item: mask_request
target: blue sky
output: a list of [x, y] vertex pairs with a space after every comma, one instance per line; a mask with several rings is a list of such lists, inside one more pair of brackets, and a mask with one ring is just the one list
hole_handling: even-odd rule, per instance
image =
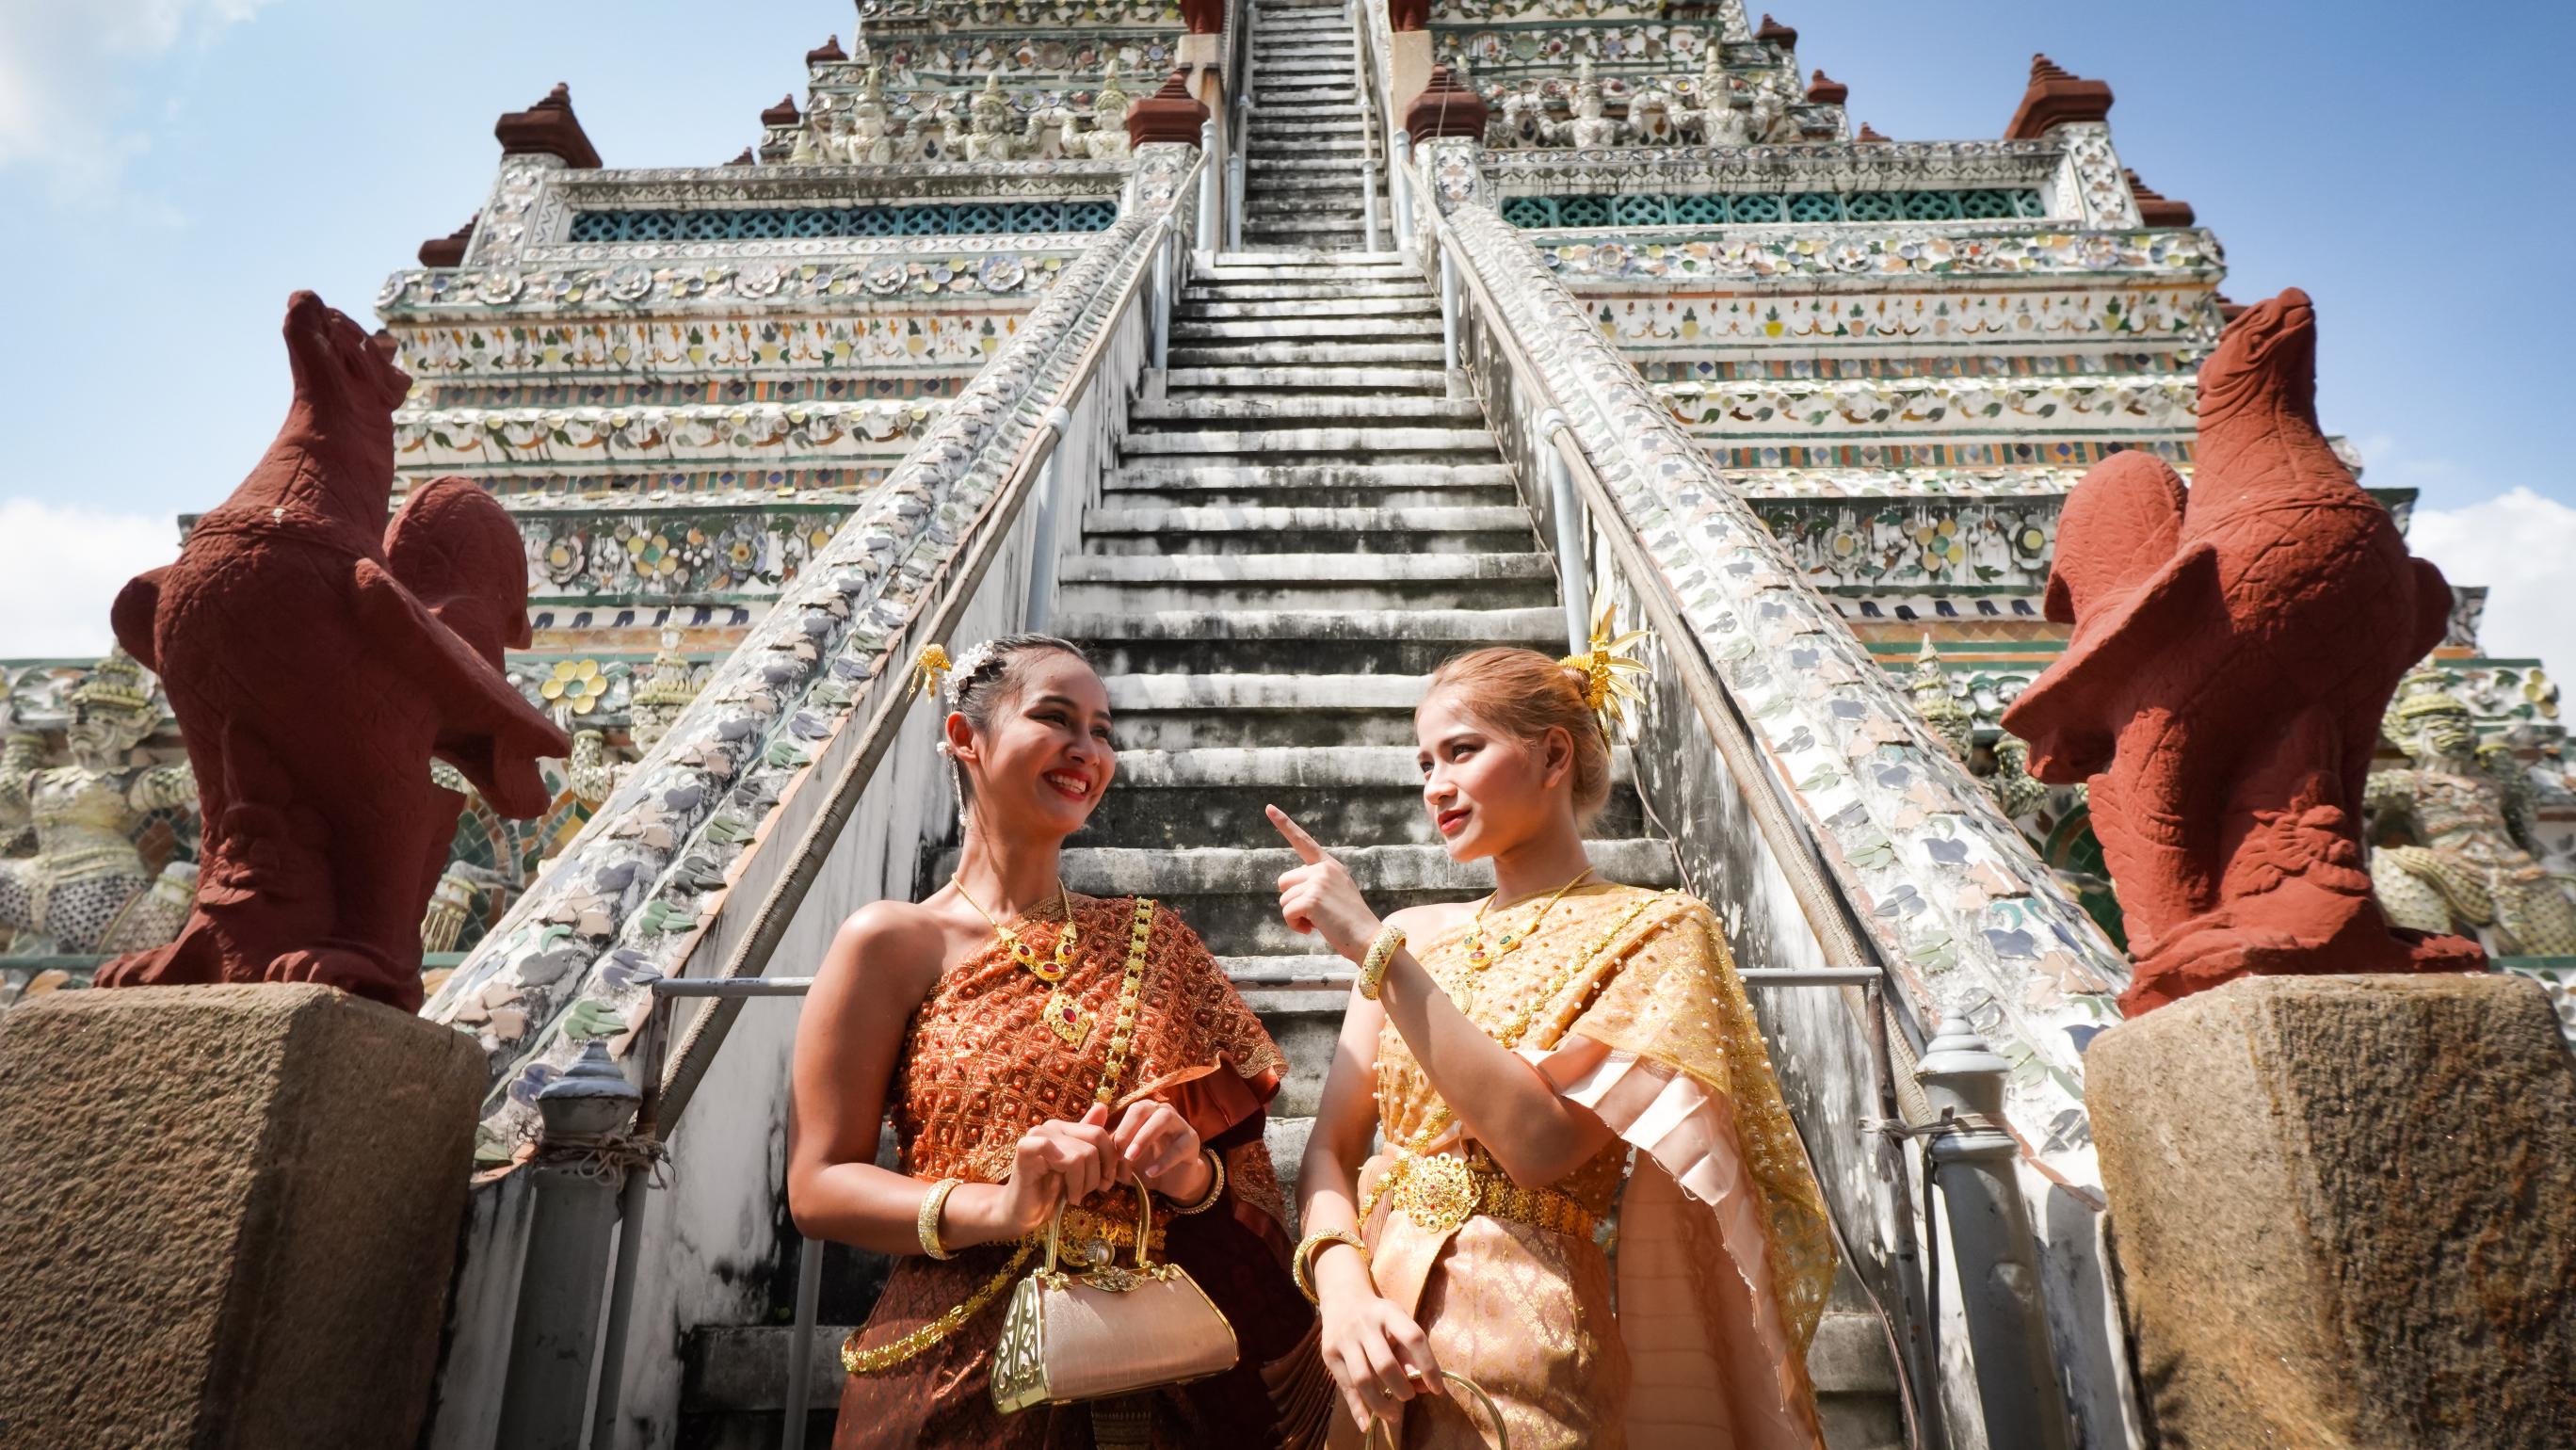
[[[802, 87], [802, 51], [854, 23], [848, 0], [764, 0], [756, 5], [457, 0], [436, 7], [320, 0], [0, 0], [0, 242], [8, 298], [0, 384], [22, 419], [0, 461], [0, 658], [88, 651], [104, 645], [104, 601], [119, 580], [171, 551], [171, 517], [226, 494], [274, 432], [288, 386], [276, 329], [287, 292], [305, 286], [362, 318], [382, 277], [477, 208], [497, 158], [492, 119], [566, 80], [589, 133], [611, 165], [714, 164], [757, 138], [757, 110]], [[1938, 7], [1873, 0], [1770, 0], [1801, 33], [1801, 61], [1851, 85], [1853, 115], [1902, 140], [1994, 137], [2012, 112], [2034, 49], [2117, 90], [2112, 130], [2125, 160], [2162, 192], [2191, 201], [2226, 244], [2238, 299], [2303, 285], [2321, 308], [2324, 421], [2370, 454], [2370, 482], [2423, 490], [2416, 543], [2462, 581], [2491, 584], [2490, 651], [2576, 656], [2576, 479], [2546, 438], [2573, 286], [2554, 246], [2572, 232], [2569, 153], [2576, 121], [2549, 68], [2576, 49], [2568, 8], [2527, 2], [2449, 13], [2418, 5], [1998, 0]]]

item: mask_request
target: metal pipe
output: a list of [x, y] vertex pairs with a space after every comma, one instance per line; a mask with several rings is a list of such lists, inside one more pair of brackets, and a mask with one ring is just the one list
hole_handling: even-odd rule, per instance
[[1884, 983], [1872, 982], [1864, 988], [1865, 1035], [1880, 1122], [1874, 1197], [1888, 1228], [1896, 1288], [1903, 1300], [1904, 1318], [1899, 1366], [1904, 1397], [1915, 1431], [1915, 1450], [1947, 1446], [1939, 1392], [1937, 1354], [1931, 1336], [1937, 1332], [1929, 1317], [1914, 1210], [1905, 1189], [1908, 1177], [1903, 1141], [1893, 1129], [1903, 1121], [1892, 1063], [1889, 1020], [1882, 994]]
[[1411, 175], [1409, 132], [1398, 128], [1393, 134], [1390, 174], [1390, 188], [1393, 199], [1393, 228], [1398, 250], [1410, 251], [1415, 245], [1415, 222], [1413, 216], [1413, 179]]
[[1571, 426], [1563, 410], [1550, 406], [1539, 414], [1533, 424], [1541, 444], [1553, 521], [1562, 601], [1571, 653], [1582, 654], [1590, 649], [1590, 602], [1592, 595], [1588, 574], [1582, 506], [1576, 494], [1570, 469], [1556, 446], [1557, 435]]
[[1024, 617], [1026, 631], [1044, 633], [1051, 617], [1063, 545], [1059, 535], [1062, 516], [1061, 442], [1072, 416], [1061, 406], [1049, 408], [1040, 425], [1054, 432], [1059, 447], [1049, 453], [1035, 489], [1039, 514], [1034, 527], [1034, 552]]
[[[1202, 250], [1213, 250], [1216, 245], [1216, 230], [1218, 219], [1218, 170], [1215, 166], [1202, 165], [1200, 180], [1200, 202], [1195, 224], [1195, 246]], [[1203, 157], [1213, 157], [1216, 153], [1216, 113], [1212, 111], [1210, 119], [1202, 124], [1200, 147]]]
[[1444, 369], [1454, 373], [1459, 367], [1457, 330], [1459, 297], [1456, 282], [1456, 267], [1448, 251], [1443, 249], [1439, 260], [1438, 297], [1441, 311]]
[[2008, 1062], [1962, 1022], [1953, 1019], [1928, 1046], [1915, 1074], [1946, 1129], [1932, 1133], [1926, 1146], [1931, 1178], [1941, 1192], [1983, 1414], [1986, 1444], [1993, 1450], [2070, 1450], [2071, 1427], [2055, 1368], [2028, 1205], [2018, 1183], [2019, 1145], [2000, 1125]]
[[1153, 309], [1152, 349], [1149, 366], [1158, 370], [1168, 367], [1168, 344], [1172, 303], [1172, 293], [1170, 256], [1178, 240], [1167, 233], [1161, 249], [1149, 265], [1154, 273], [1150, 297]]
[[791, 1337], [791, 1357], [787, 1370], [782, 1450], [803, 1450], [810, 1413], [812, 1366], [812, 1341], [818, 1314], [820, 1282], [825, 1246], [821, 1240], [806, 1236], [801, 1242], [794, 1321]]
[[619, 1189], [594, 1166], [635, 1118], [642, 1095], [595, 1039], [571, 1067], [536, 1095], [542, 1122], [535, 1156], [526, 1169], [533, 1200], [515, 1307], [496, 1443], [531, 1450], [577, 1450], [593, 1406], [593, 1373], [598, 1370], [603, 1287], [609, 1279], [611, 1234], [617, 1223]]
[[[1227, 250], [1241, 251], [1244, 210], [1245, 157], [1239, 149], [1227, 158], [1228, 185], [1227, 192]], [[1248, 135], [1250, 109], [1248, 105], [1240, 111], [1244, 134]]]
[[[633, 1288], [642, 1253], [642, 1215], [652, 1177], [650, 1169], [630, 1169], [619, 1191], [617, 1256], [608, 1287], [606, 1318], [600, 1349], [601, 1370], [593, 1404], [591, 1442], [593, 1450], [613, 1450], [615, 1429], [621, 1410], [623, 1363], [631, 1328]], [[669, 1034], [669, 1006], [656, 998], [636, 1050], [640, 1099], [633, 1130], [638, 1141], [651, 1142], [656, 1138], [656, 1094]]]

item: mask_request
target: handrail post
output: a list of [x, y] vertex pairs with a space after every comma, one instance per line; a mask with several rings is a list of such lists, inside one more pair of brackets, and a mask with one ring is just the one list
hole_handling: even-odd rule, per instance
[[[1218, 168], [1202, 164], [1201, 169], [1198, 215], [1195, 220], [1195, 246], [1201, 250], [1213, 251], [1217, 244], [1218, 202]], [[1217, 128], [1213, 111], [1211, 118], [1202, 124], [1200, 148], [1203, 156], [1215, 156]]]
[[535, 1158], [528, 1167], [534, 1199], [519, 1281], [496, 1443], [526, 1450], [578, 1450], [591, 1410], [594, 1371], [614, 1380], [619, 1366], [597, 1363], [604, 1294], [610, 1279], [612, 1236], [618, 1222], [620, 1185], [593, 1168], [598, 1155], [632, 1120], [642, 1095], [608, 1056], [603, 1042], [594, 1039], [571, 1068], [536, 1094], [543, 1125]]
[[1252, 110], [1247, 103], [1238, 110], [1239, 123], [1236, 149], [1226, 159], [1228, 177], [1227, 184], [1226, 250], [1241, 251], [1244, 213], [1244, 190], [1246, 174], [1245, 148], [1248, 144], [1248, 128]]
[[1063, 511], [1060, 500], [1062, 439], [1071, 421], [1071, 414], [1062, 406], [1049, 407], [1040, 424], [1056, 433], [1056, 444], [1044, 461], [1036, 488], [1036, 503], [1040, 513], [1035, 526], [1035, 556], [1032, 562], [1028, 598], [1023, 614], [1028, 632], [1045, 633], [1050, 622], [1059, 569], [1060, 542], [1057, 531]]
[[1167, 229], [1160, 242], [1157, 254], [1150, 266], [1153, 287], [1152, 344], [1149, 366], [1155, 369], [1167, 368], [1169, 331], [1173, 299], [1173, 280], [1169, 249], [1177, 246], [1177, 237]]
[[1985, 1423], [1986, 1443], [1993, 1450], [2069, 1450], [2069, 1420], [2056, 1374], [2027, 1202], [2017, 1181], [2018, 1145], [2000, 1126], [2008, 1062], [1964, 1024], [1953, 1020], [1928, 1045], [1915, 1074], [1940, 1122], [1956, 1125], [1932, 1135], [1926, 1147], [1931, 1176], [1940, 1190]]
[[790, 1345], [791, 1358], [787, 1368], [784, 1419], [781, 1450], [804, 1450], [810, 1410], [812, 1367], [812, 1341], [819, 1310], [820, 1281], [825, 1242], [807, 1235], [801, 1239], [793, 1328]]
[[1410, 172], [1410, 133], [1398, 128], [1393, 133], [1390, 179], [1395, 243], [1398, 249], [1408, 251], [1415, 245], [1412, 180]]
[[1570, 429], [1570, 422], [1561, 409], [1550, 406], [1537, 415], [1533, 425], [1543, 463], [1554, 527], [1559, 576], [1570, 652], [1581, 655], [1590, 649], [1590, 586], [1584, 549], [1586, 532], [1572, 473], [1556, 441], [1559, 434]]
[[1458, 289], [1456, 268], [1448, 248], [1441, 248], [1439, 258], [1438, 297], [1441, 311], [1444, 369], [1452, 373], [1459, 369], [1458, 344]]

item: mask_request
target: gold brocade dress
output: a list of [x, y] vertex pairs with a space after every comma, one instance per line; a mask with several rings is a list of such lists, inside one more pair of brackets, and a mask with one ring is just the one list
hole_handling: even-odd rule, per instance
[[[1567, 894], [1522, 943], [1479, 971], [1468, 966], [1464, 926], [1413, 946], [1414, 953], [1470, 1018], [1532, 1062], [1563, 1096], [1595, 1111], [1617, 1135], [1602, 1153], [1544, 1191], [1513, 1186], [1481, 1146], [1461, 1138], [1408, 1046], [1390, 1024], [1378, 1042], [1376, 1100], [1388, 1148], [1363, 1169], [1361, 1188], [1377, 1289], [1423, 1325], [1442, 1367], [1474, 1378], [1499, 1404], [1515, 1450], [1665, 1446], [1741, 1450], [1818, 1450], [1821, 1444], [1804, 1358], [1836, 1266], [1824, 1209], [1714, 914], [1695, 898], [1607, 884]], [[1424, 1396], [1407, 1407], [1401, 1443], [1419, 1450], [1463, 1450], [1491, 1443], [1480, 1411], [1457, 1400]], [[1426, 1184], [1473, 1182], [1473, 1216], [1457, 1217]], [[1455, 1161], [1423, 1171], [1406, 1161], [1414, 1148]], [[1615, 1221], [1615, 1257], [1602, 1246]]]
[[[1165, 1204], [1156, 1217], [1157, 1256], [1185, 1267], [1233, 1326], [1242, 1358], [1233, 1372], [1140, 1396], [1140, 1441], [1161, 1450], [1215, 1444], [1241, 1450], [1309, 1440], [1329, 1410], [1329, 1389], [1314, 1351], [1313, 1316], [1288, 1277], [1284, 1202], [1262, 1137], [1266, 1106], [1287, 1064], [1198, 937], [1172, 913], [1157, 908], [1147, 940], [1132, 1046], [1117, 1083], [1114, 1113], [1147, 1096], [1170, 1101], [1226, 1164], [1225, 1188], [1207, 1211], [1178, 1216]], [[945, 973], [913, 1015], [888, 1101], [906, 1172], [916, 1178], [998, 1182], [1009, 1176], [1017, 1138], [1041, 1121], [1080, 1118], [1103, 1080], [1137, 902], [1073, 896], [1080, 945], [1062, 988], [1089, 1028], [1071, 1042], [1046, 1020], [1054, 990], [1017, 964], [999, 941]], [[840, 1403], [834, 1450], [945, 1446], [1039, 1450], [1091, 1450], [1098, 1442], [1090, 1407], [1037, 1408], [1000, 1416], [988, 1392], [988, 1367], [1009, 1299], [1003, 1292], [918, 1354], [849, 1376]], [[947, 1260], [897, 1256], [881, 1298], [844, 1353], [883, 1351], [968, 1301], [1012, 1260], [1011, 1244], [964, 1248]], [[1089, 1199], [1090, 1224], [1125, 1227], [1120, 1253], [1132, 1252], [1134, 1198], [1122, 1187]], [[1016, 930], [1042, 959], [1052, 953], [1063, 923], [1052, 900], [1026, 915]]]

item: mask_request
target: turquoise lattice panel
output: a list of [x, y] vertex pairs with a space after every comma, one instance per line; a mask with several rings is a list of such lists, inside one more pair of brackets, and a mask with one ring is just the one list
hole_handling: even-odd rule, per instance
[[1505, 221], [1522, 228], [1766, 225], [1786, 223], [1880, 222], [2043, 218], [2047, 213], [2037, 190], [2005, 189], [1771, 193], [1767, 192], [1529, 196], [1506, 197], [1499, 208]]
[[891, 237], [1086, 232], [1105, 231], [1117, 217], [1117, 202], [1108, 198], [1038, 203], [977, 202], [835, 208], [760, 208], [589, 210], [574, 213], [570, 241], [581, 243]]

